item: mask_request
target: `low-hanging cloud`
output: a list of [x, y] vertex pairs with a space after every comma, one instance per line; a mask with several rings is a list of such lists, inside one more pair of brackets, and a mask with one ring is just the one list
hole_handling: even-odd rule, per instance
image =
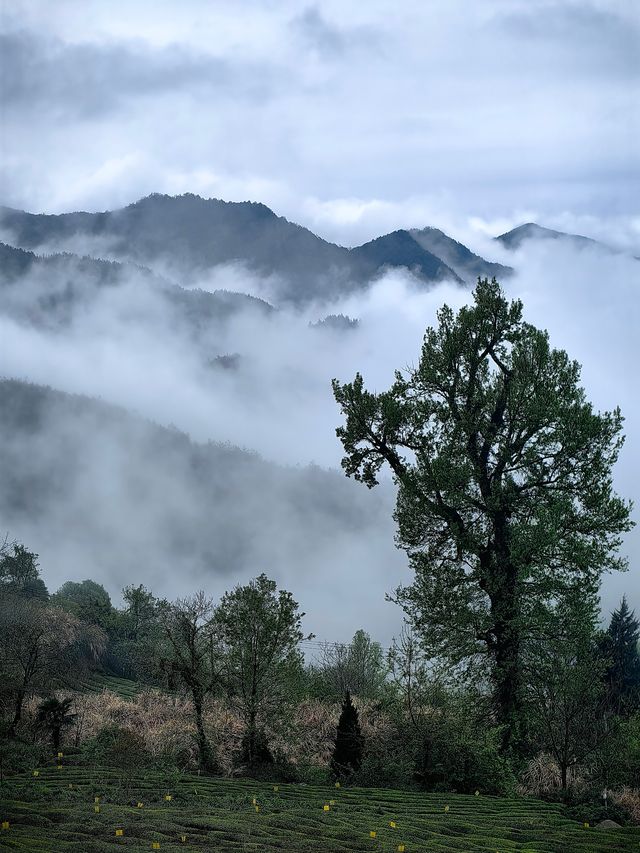
[[[383, 391], [393, 380], [393, 371], [416, 364], [425, 327], [434, 323], [437, 310], [445, 301], [456, 309], [470, 300], [470, 291], [450, 283], [428, 288], [398, 270], [345, 297], [299, 309], [259, 310], [239, 304], [220, 321], [193, 328], [189, 316], [180, 315], [155, 281], [131, 275], [115, 287], [86, 286], [87, 296], [60, 324], [35, 322], [23, 312], [24, 305], [43, 292], [37, 277], [21, 282], [14, 310], [0, 317], [0, 374], [100, 398], [160, 424], [175, 427], [200, 444], [212, 440], [259, 452], [264, 461], [251, 463], [219, 456], [220, 474], [208, 490], [192, 478], [195, 455], [173, 449], [158, 467], [156, 454], [159, 439], [148, 449], [144, 422], [123, 420], [116, 430], [97, 413], [68, 417], [61, 405], [47, 428], [59, 438], [48, 441], [46, 429], [35, 454], [18, 441], [7, 458], [31, 460], [35, 474], [54, 464], [47, 455], [63, 441], [82, 448], [83, 471], [64, 485], [67, 491], [31, 519], [23, 512], [12, 531], [41, 553], [45, 575], [52, 584], [89, 575], [103, 579], [113, 593], [132, 576], [171, 596], [203, 584], [216, 593], [264, 569], [293, 591], [309, 614], [309, 628], [322, 636], [344, 640], [361, 625], [387, 643], [402, 615], [383, 596], [408, 577], [404, 556], [393, 549], [392, 489], [389, 481], [372, 493], [338, 473], [341, 447], [334, 433], [340, 419], [329, 385], [333, 376], [347, 382], [359, 370], [370, 388]], [[503, 253], [517, 272], [504, 286], [508, 296], [524, 299], [526, 320], [548, 329], [553, 343], [581, 362], [587, 395], [599, 409], [623, 408], [627, 440], [616, 475], [617, 489], [632, 498], [638, 477], [640, 411], [627, 366], [637, 358], [638, 262], [630, 256], [554, 241], [526, 242], [516, 254]], [[637, 530], [624, 543], [633, 574], [605, 579], [603, 606], [608, 611], [625, 590], [635, 607], [640, 544]], [[238, 267], [226, 266], [202, 278], [201, 286], [213, 290], [225, 286], [263, 297], [270, 284]], [[327, 314], [344, 314], [359, 320], [356, 327], [313, 326]], [[49, 296], [57, 285], [49, 278]]]

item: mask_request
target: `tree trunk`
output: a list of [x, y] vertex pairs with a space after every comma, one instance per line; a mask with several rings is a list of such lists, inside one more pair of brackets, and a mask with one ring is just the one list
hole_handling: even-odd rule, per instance
[[522, 754], [525, 744], [525, 720], [521, 692], [522, 677], [520, 656], [521, 650], [520, 628], [518, 624], [519, 608], [517, 584], [517, 570], [512, 561], [508, 541], [508, 519], [506, 513], [502, 512], [497, 514], [494, 520], [495, 573], [489, 591], [493, 621], [494, 690], [494, 700], [498, 722], [503, 728], [501, 748], [503, 753]]
[[256, 710], [252, 708], [249, 714], [247, 745], [247, 752], [248, 762], [251, 766], [256, 759], [257, 745], [256, 714]]
[[201, 692], [193, 688], [192, 693], [195, 715], [200, 768], [204, 771], [210, 773], [216, 772], [218, 768], [213, 758], [213, 754], [205, 732], [202, 713], [203, 699]]
[[567, 792], [567, 786], [568, 768], [566, 762], [563, 761], [561, 764], [561, 785], [563, 792]]
[[24, 690], [19, 690], [17, 694], [14, 709], [14, 716], [10, 726], [8, 734], [12, 738], [16, 736], [16, 730], [21, 720], [25, 694]]

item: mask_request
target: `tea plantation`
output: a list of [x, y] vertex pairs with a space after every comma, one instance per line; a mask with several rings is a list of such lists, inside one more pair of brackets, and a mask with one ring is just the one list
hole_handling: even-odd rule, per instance
[[61, 764], [5, 780], [0, 789], [0, 850], [95, 853], [124, 849], [128, 851], [278, 851], [332, 853], [355, 851], [415, 853], [422, 851], [485, 853], [587, 853], [640, 851], [640, 829], [631, 827], [607, 830], [584, 825], [569, 818], [563, 807], [530, 799], [504, 799], [479, 795], [426, 794], [388, 790], [269, 783], [140, 772], [127, 778], [113, 770]]

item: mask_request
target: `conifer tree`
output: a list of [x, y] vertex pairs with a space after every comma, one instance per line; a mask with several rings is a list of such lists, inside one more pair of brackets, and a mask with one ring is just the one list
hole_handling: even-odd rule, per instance
[[625, 715], [632, 713], [640, 708], [640, 657], [638, 646], [640, 639], [640, 623], [626, 601], [626, 597], [623, 597], [620, 606], [612, 615], [611, 621], [604, 638], [603, 651], [609, 662], [605, 676], [609, 697], [610, 706], [615, 713]]
[[353, 704], [349, 691], [346, 691], [338, 724], [334, 751], [331, 761], [331, 772], [336, 777], [347, 777], [360, 768], [362, 760], [363, 748], [363, 739], [360, 728], [358, 711]]

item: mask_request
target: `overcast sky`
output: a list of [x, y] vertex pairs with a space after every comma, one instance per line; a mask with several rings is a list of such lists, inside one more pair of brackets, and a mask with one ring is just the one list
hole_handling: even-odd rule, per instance
[[400, 226], [437, 225], [461, 237], [474, 230], [497, 232], [529, 219], [636, 247], [640, 242], [639, 130], [640, 4], [635, 0], [377, 0], [365, 2], [270, 0], [2, 0], [2, 133], [0, 202], [36, 211], [99, 210], [121, 205], [154, 191], [177, 193], [189, 191], [230, 200], [258, 200], [329, 238], [349, 245]]

